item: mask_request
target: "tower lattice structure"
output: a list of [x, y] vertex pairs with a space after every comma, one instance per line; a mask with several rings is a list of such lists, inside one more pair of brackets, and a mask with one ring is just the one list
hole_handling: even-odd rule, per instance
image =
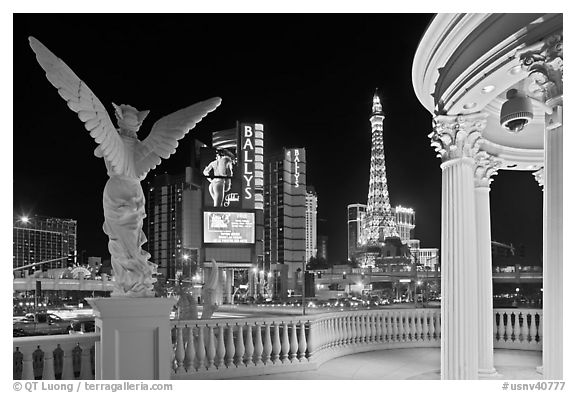
[[375, 244], [387, 237], [398, 237], [396, 225], [390, 202], [387, 182], [385, 160], [383, 134], [383, 121], [385, 117], [382, 108], [377, 88], [373, 98], [372, 112], [370, 120], [372, 131], [371, 161], [368, 200], [366, 212], [366, 218], [363, 237], [366, 244]]

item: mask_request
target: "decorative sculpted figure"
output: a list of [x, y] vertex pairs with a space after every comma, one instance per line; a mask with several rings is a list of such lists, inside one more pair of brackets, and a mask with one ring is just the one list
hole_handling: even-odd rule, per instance
[[141, 142], [137, 137], [137, 133], [149, 111], [140, 111], [129, 105], [113, 105], [119, 129], [115, 128], [104, 106], [83, 81], [79, 79], [73, 71], [35, 38], [30, 37], [29, 41], [39, 63], [46, 73], [48, 80], [57, 88], [60, 95], [67, 103], [69, 108], [75, 112], [98, 145], [93, 153], [104, 160], [109, 178], [105, 186], [103, 195], [104, 231], [109, 237], [109, 248], [115, 280], [113, 296], [146, 297], [154, 297], [153, 283], [157, 265], [149, 261], [150, 255], [140, 247], [147, 241], [142, 229], [145, 212], [145, 199], [140, 183], [151, 169], [175, 152], [179, 141], [204, 117], [219, 106], [221, 102], [221, 98], [213, 98], [182, 109], [158, 120], [147, 137]]

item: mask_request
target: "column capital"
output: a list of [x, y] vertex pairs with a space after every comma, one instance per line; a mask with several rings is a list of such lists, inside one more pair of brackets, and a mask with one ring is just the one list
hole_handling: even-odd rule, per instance
[[517, 53], [523, 69], [529, 72], [529, 78], [531, 82], [528, 88], [530, 96], [543, 102], [546, 102], [552, 98], [563, 95], [563, 33], [561, 32], [549, 36], [538, 43]]
[[453, 116], [441, 115], [436, 115], [433, 120], [433, 125], [434, 131], [427, 136], [431, 139], [431, 145], [438, 154], [436, 155], [444, 162], [467, 157], [473, 159], [478, 151], [482, 141], [481, 132], [486, 126], [487, 113], [479, 112], [474, 114]]
[[479, 150], [474, 157], [475, 161], [475, 171], [474, 169], [475, 178], [474, 183], [476, 188], [485, 187], [489, 188], [492, 181], [493, 181], [492, 176], [497, 175], [498, 171], [502, 166], [502, 162], [492, 155], [483, 150]]
[[542, 166], [539, 170], [532, 172], [533, 175], [535, 179], [538, 183], [540, 187], [544, 188], [545, 184], [544, 166], [543, 168]]

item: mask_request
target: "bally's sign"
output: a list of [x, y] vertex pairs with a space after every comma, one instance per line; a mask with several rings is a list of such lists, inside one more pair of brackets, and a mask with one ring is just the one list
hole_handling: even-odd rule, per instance
[[288, 165], [285, 165], [285, 168], [288, 168], [289, 176], [290, 174], [292, 178], [290, 184], [295, 188], [305, 187], [305, 182], [301, 179], [301, 175], [305, 173], [305, 164], [304, 149], [291, 149], [286, 151], [286, 160]]
[[241, 196], [242, 202], [242, 207], [248, 209], [263, 209], [263, 187], [264, 175], [263, 152], [263, 124], [253, 124], [241, 123], [240, 127], [241, 141], [240, 146], [242, 179], [242, 192]]

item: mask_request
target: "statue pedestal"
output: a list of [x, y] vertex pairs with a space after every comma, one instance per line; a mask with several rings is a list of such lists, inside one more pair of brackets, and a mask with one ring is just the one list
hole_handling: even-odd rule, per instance
[[87, 298], [88, 303], [92, 305], [95, 315], [96, 331], [100, 333], [100, 341], [96, 346], [96, 379], [103, 380], [155, 380], [170, 379], [171, 342], [170, 325], [170, 313], [176, 299], [158, 298], [142, 298], [114, 297], [112, 298]]

